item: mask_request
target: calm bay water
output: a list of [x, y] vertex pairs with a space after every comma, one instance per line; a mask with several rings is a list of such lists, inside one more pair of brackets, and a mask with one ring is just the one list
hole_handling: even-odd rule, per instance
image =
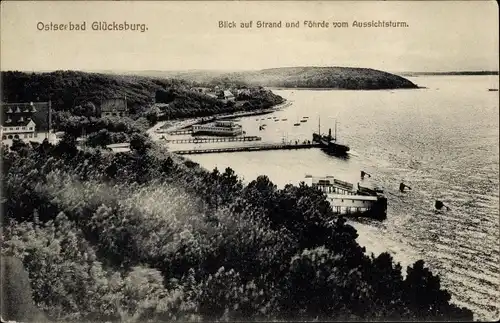
[[[498, 76], [433, 76], [410, 78], [413, 82], [427, 89], [386, 91], [300, 90], [274, 90], [280, 95], [293, 102], [292, 106], [270, 115], [242, 118], [241, 123], [248, 135], [259, 135], [267, 142], [296, 141], [311, 140], [312, 132], [318, 130], [318, 119], [321, 119], [321, 132], [327, 132], [338, 120], [338, 139], [352, 148], [348, 161], [331, 157], [316, 149], [291, 151], [272, 151], [195, 155], [188, 157], [209, 169], [231, 167], [248, 182], [265, 173], [280, 188], [288, 183], [298, 184], [308, 174], [320, 176], [329, 174], [356, 183], [360, 181], [360, 170], [365, 170], [373, 176], [368, 180], [384, 188], [388, 198], [388, 219], [384, 222], [352, 222], [359, 232], [358, 241], [370, 252], [379, 253], [388, 250], [404, 267], [419, 259], [424, 259], [431, 269], [442, 276], [442, 286], [450, 290], [454, 303], [473, 309], [477, 319], [492, 320], [499, 317], [500, 258], [499, 245], [499, 92], [489, 92], [487, 88], [498, 88]], [[441, 200], [452, 209], [442, 214], [435, 214], [433, 209], [436, 198]], [[402, 180], [413, 189], [405, 194], [400, 194], [397, 189]], [[306, 115], [309, 120], [297, 127], [293, 125]], [[258, 131], [261, 123], [267, 124], [265, 131]], [[279, 121], [267, 118], [277, 116]], [[179, 150], [183, 145], [175, 145]]]

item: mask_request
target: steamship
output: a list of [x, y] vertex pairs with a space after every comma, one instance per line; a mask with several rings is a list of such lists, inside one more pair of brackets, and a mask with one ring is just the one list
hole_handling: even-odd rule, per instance
[[346, 156], [349, 151], [350, 151], [350, 147], [346, 145], [341, 144], [337, 142], [337, 122], [335, 122], [335, 132], [333, 137], [330, 128], [328, 134], [329, 135], [322, 135], [320, 131], [320, 125], [318, 125], [318, 133], [313, 133], [313, 142], [319, 143], [324, 151], [329, 154], [337, 156]]

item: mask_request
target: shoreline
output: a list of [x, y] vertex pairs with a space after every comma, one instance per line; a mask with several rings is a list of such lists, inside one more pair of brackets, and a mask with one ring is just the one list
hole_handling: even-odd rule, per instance
[[280, 110], [288, 107], [293, 104], [291, 101], [284, 99], [283, 102], [266, 109], [260, 109], [249, 111], [243, 111], [226, 114], [216, 114], [211, 116], [194, 118], [171, 120], [172, 124], [164, 128], [165, 124], [170, 121], [161, 121], [154, 126], [147, 131], [149, 132], [154, 132], [158, 134], [168, 133], [169, 132], [183, 129], [199, 123], [215, 121], [216, 120], [232, 119], [241, 117], [245, 117], [259, 115], [269, 114]]
[[350, 89], [346, 88], [330, 87], [324, 87], [320, 88], [316, 87], [308, 88], [310, 87], [266, 87], [267, 89], [274, 90], [298, 90], [319, 91], [385, 91], [406, 90], [417, 90], [423, 88], [419, 86], [416, 87], [406, 88], [393, 88], [387, 89], [383, 88], [379, 89]]

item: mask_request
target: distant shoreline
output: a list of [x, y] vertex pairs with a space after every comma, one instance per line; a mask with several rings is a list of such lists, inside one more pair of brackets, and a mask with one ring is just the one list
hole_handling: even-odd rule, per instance
[[265, 87], [266, 89], [273, 90], [298, 90], [319, 91], [390, 91], [409, 90], [413, 90], [424, 89], [427, 87], [422, 87], [418, 86], [414, 88], [391, 88], [387, 89], [383, 88], [377, 89], [353, 89], [341, 88], [335, 87], [329, 88], [323, 87], [319, 88], [310, 87], [312, 88], [300, 87]]
[[[162, 121], [158, 123], [154, 126], [149, 129], [159, 134], [163, 133], [167, 133], [173, 130], [182, 130], [187, 128], [195, 124], [199, 124], [207, 122], [211, 122], [216, 120], [233, 119], [243, 117], [249, 117], [259, 115], [263, 115], [273, 113], [292, 105], [292, 102], [284, 98], [284, 101], [273, 106], [269, 108], [264, 109], [260, 109], [249, 111], [240, 111], [227, 114], [224, 113], [220, 114], [216, 114], [209, 116], [196, 118], [176, 119], [172, 119], [170, 123], [163, 123], [163, 125], [158, 127], [158, 124], [162, 122]], [[178, 125], [182, 124], [182, 126]]]
[[492, 76], [499, 75], [499, 71], [464, 71], [462, 72], [409, 72], [399, 73], [398, 75], [409, 77], [414, 76]]

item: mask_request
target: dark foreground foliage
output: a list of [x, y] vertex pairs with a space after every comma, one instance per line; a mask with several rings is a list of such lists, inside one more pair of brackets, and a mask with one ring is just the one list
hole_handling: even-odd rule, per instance
[[[170, 154], [154, 144], [143, 133], [134, 133], [131, 152], [114, 154], [97, 148], [76, 149], [74, 138], [68, 135], [56, 147], [45, 142], [34, 147], [17, 142], [11, 149], [2, 149], [3, 220], [2, 256], [20, 259], [28, 273], [34, 304], [52, 320], [145, 322], [149, 321], [234, 320], [280, 319], [293, 320], [472, 320], [472, 311], [450, 304], [450, 294], [440, 288], [440, 280], [419, 261], [406, 269], [407, 275], [403, 278], [401, 266], [387, 253], [368, 255], [356, 241], [357, 232], [341, 218], [332, 222], [334, 215], [324, 195], [304, 185], [289, 185], [280, 190], [263, 175], [245, 186], [231, 169], [207, 172], [194, 163]], [[26, 278], [20, 277], [20, 297], [27, 298]]]

